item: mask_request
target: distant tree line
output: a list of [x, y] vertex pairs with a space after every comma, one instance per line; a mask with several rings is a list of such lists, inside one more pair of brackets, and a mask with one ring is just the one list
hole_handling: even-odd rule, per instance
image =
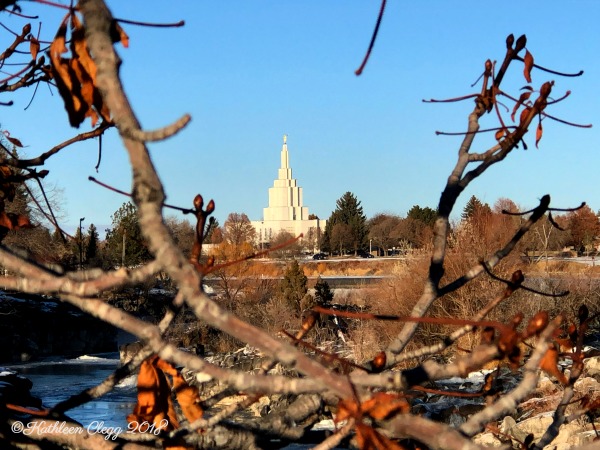
[[[22, 188], [16, 191], [13, 201], [6, 202], [7, 211], [30, 218], [33, 225], [18, 232], [10, 231], [3, 242], [15, 249], [36, 257], [40, 262], [61, 265], [66, 268], [75, 268], [79, 266], [107, 268], [124, 266], [131, 267], [142, 264], [151, 258], [141, 231], [135, 207], [131, 202], [125, 202], [113, 214], [111, 227], [105, 230], [105, 238], [101, 239], [98, 229], [92, 222], [85, 231], [78, 228], [71, 238], [39, 224], [42, 218], [38, 216], [30, 194]], [[389, 213], [378, 213], [367, 220], [361, 203], [353, 193], [347, 191], [338, 199], [321, 236], [309, 233], [304, 242], [295, 241], [290, 233], [283, 231], [273, 237], [269, 245], [276, 249], [268, 256], [278, 259], [294, 258], [307, 248], [315, 248], [332, 255], [356, 255], [358, 251], [369, 251], [380, 256], [428, 249], [431, 244], [433, 226], [437, 217], [436, 209], [415, 205], [410, 208], [405, 217]], [[559, 228], [540, 220], [521, 243], [522, 251], [537, 254], [560, 251], [566, 247], [580, 254], [597, 251], [600, 244], [600, 215], [584, 204], [581, 208], [551, 218]], [[523, 221], [517, 213], [522, 209], [509, 199], [501, 198], [492, 207], [473, 195], [466, 204], [458, 221], [454, 223], [451, 232], [455, 240], [469, 238], [469, 250], [484, 258], [488, 249], [494, 248], [518, 228]], [[208, 222], [206, 244], [220, 244], [216, 255], [219, 260], [235, 260], [257, 251], [256, 231], [245, 213], [230, 213], [222, 226], [214, 219]], [[176, 243], [184, 253], [189, 254], [196, 231], [189, 221], [171, 216], [166, 218], [166, 223]]]

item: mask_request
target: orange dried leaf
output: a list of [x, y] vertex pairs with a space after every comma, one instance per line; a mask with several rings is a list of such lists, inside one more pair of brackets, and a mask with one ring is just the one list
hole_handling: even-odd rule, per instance
[[16, 230], [26, 228], [32, 228], [34, 227], [31, 223], [28, 217], [23, 215], [12, 213], [7, 213], [3, 211], [0, 214], [0, 227], [2, 227], [11, 230]]
[[59, 92], [62, 98], [69, 117], [70, 124], [76, 128], [80, 125], [84, 117], [84, 113], [81, 113], [81, 101], [79, 97], [73, 94], [74, 88], [74, 84], [78, 80], [73, 80], [74, 74], [71, 69], [70, 60], [62, 57], [61, 55], [67, 52], [66, 42], [67, 21], [71, 14], [67, 14], [63, 20], [49, 49], [53, 78], [54, 78]]
[[397, 394], [384, 393], [380, 392], [373, 395], [374, 396], [362, 404], [361, 405], [361, 411], [364, 413], [377, 420], [384, 420], [399, 413], [408, 413], [410, 409], [410, 406], [404, 397]]
[[356, 417], [359, 411], [357, 403], [352, 399], [347, 399], [339, 401], [338, 406], [338, 411], [335, 418], [335, 423], [338, 423], [351, 417]]
[[528, 83], [531, 83], [531, 70], [533, 69], [534, 63], [534, 59], [531, 53], [527, 50], [524, 59], [524, 76]]
[[520, 119], [520, 125], [524, 123], [527, 119], [531, 111], [531, 108], [527, 107], [521, 112]]
[[75, 14], [73, 14], [71, 22], [72, 31], [71, 40], [71, 51], [73, 55], [73, 58], [78, 60], [83, 69], [87, 74], [94, 84], [95, 82], [97, 68], [88, 52], [87, 45], [85, 38], [85, 31], [81, 23]]
[[128, 48], [129, 44], [129, 38], [128, 36], [120, 25], [116, 22], [115, 21], [114, 26], [115, 33], [118, 37], [118, 41], [126, 48]]
[[403, 447], [384, 436], [371, 427], [371, 426], [361, 423], [356, 424], [356, 436], [358, 448], [361, 450], [403, 450]]
[[68, 13], [63, 19], [55, 37], [50, 47], [50, 53], [52, 58], [53, 53], [56, 53], [58, 57], [62, 54], [67, 52], [66, 43], [67, 21], [71, 13]]
[[504, 129], [499, 129], [501, 130], [496, 131], [495, 135], [495, 139], [498, 141], [500, 141], [501, 140], [505, 133]]
[[540, 364], [540, 368], [549, 375], [554, 376], [558, 381], [564, 385], [568, 385], [568, 381], [565, 375], [559, 370], [558, 365], [558, 360], [559, 354], [557, 348], [552, 344], [542, 359]]
[[177, 370], [173, 365], [166, 361], [158, 357], [154, 360], [154, 365], [159, 369], [165, 373], [172, 376], [176, 376], [178, 374]]
[[173, 376], [173, 384], [176, 394], [177, 400], [183, 413], [189, 422], [191, 423], [203, 416], [203, 411], [200, 405], [200, 401], [201, 401], [197, 387], [189, 386], [179, 372]]
[[536, 143], [535, 141], [536, 148], [538, 148], [538, 144], [542, 137], [543, 131], [541, 120], [538, 124], [536, 132]]
[[[145, 360], [140, 367], [138, 378], [138, 400], [133, 413], [127, 416], [128, 423], [132, 423], [137, 422], [138, 425], [144, 422], [154, 425], [157, 429], [160, 428], [169, 431], [174, 429], [179, 426], [170, 396], [170, 387], [163, 371], [156, 367], [157, 357], [156, 355]], [[145, 431], [141, 429], [139, 431]]]
[[32, 56], [32, 59], [35, 60], [37, 59], [37, 55], [40, 49], [40, 44], [38, 40], [34, 37], [30, 37], [30, 52]]
[[511, 117], [511, 118], [514, 123], [515, 119], [515, 115], [519, 107], [524, 104], [524, 102], [528, 100], [530, 97], [532, 92], [528, 91], [521, 94], [518, 101], [515, 105], [512, 112]]

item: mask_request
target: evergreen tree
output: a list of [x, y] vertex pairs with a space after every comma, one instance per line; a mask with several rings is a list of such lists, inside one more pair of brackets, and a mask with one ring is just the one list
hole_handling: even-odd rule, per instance
[[125, 202], [112, 216], [112, 224], [113, 228], [107, 230], [106, 237], [106, 249], [113, 263], [117, 265], [134, 266], [150, 259], [151, 256], [147, 248], [141, 233], [137, 211], [134, 205], [130, 202]]
[[306, 276], [295, 259], [287, 268], [279, 285], [279, 292], [283, 300], [296, 312], [300, 311], [301, 302], [308, 290], [307, 283], [308, 280]]
[[491, 214], [492, 212], [491, 208], [487, 203], [483, 203], [473, 195], [469, 200], [466, 205], [461, 216], [463, 220], [471, 219], [474, 215], [479, 214]]
[[[346, 192], [336, 203], [336, 210], [332, 212], [331, 216], [327, 222], [323, 239], [323, 248], [330, 252], [340, 246], [342, 251], [347, 250], [352, 250], [355, 252], [359, 249], [364, 247], [368, 241], [368, 232], [367, 221], [360, 202], [352, 192]], [[349, 231], [343, 233], [339, 232], [334, 234], [345, 237], [336, 243], [333, 240], [335, 226], [342, 223], [348, 227], [343, 227], [344, 231]], [[338, 231], [343, 230], [339, 226]], [[350, 237], [346, 238], [347, 234]]]
[[319, 276], [314, 287], [315, 291], [314, 296], [317, 304], [322, 305], [326, 305], [330, 304], [333, 299], [334, 295], [330, 288], [329, 284], [325, 281]]
[[208, 222], [205, 227], [205, 235], [204, 242], [207, 243], [212, 243], [213, 235], [215, 231], [216, 230], [220, 227], [219, 223], [217, 219], [211, 216], [208, 221]]
[[473, 216], [474, 213], [476, 209], [481, 207], [482, 203], [473, 195], [469, 200], [465, 206], [461, 215], [462, 219], [466, 220]]
[[96, 228], [94, 224], [90, 224], [88, 230], [87, 243], [85, 249], [85, 257], [88, 264], [95, 260], [98, 254], [98, 249], [99, 235]]
[[407, 217], [415, 220], [419, 220], [429, 227], [433, 227], [434, 224], [437, 218], [437, 211], [429, 207], [420, 207], [419, 205], [415, 205], [407, 212]]

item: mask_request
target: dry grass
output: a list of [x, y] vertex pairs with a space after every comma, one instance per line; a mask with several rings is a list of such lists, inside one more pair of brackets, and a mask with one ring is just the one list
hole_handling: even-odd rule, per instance
[[[408, 316], [413, 306], [421, 295], [429, 264], [428, 258], [413, 257], [405, 259], [372, 259], [358, 260], [336, 259], [324, 261], [304, 261], [300, 266], [308, 277], [312, 278], [309, 282], [310, 287], [317, 276], [366, 276], [373, 275], [385, 277], [379, 284], [361, 288], [335, 290], [334, 302], [338, 304], [359, 306], [375, 313]], [[545, 292], [557, 292], [568, 290], [572, 293], [567, 297], [554, 298], [542, 296], [520, 290], [515, 293], [492, 312], [488, 319], [504, 321], [520, 312], [525, 314], [524, 322], [540, 310], [545, 310], [552, 314], [563, 312], [573, 320], [580, 305], [587, 304], [592, 311], [600, 301], [600, 293], [594, 289], [592, 280], [600, 275], [600, 267], [592, 267], [568, 261], [551, 262], [553, 270], [549, 278], [544, 263], [526, 264], [517, 257], [505, 262], [494, 271], [497, 275], [508, 279], [515, 269], [522, 269], [526, 276], [525, 284]], [[228, 307], [238, 315], [273, 333], [281, 330], [296, 331], [300, 325], [300, 319], [274, 296], [278, 278], [283, 276], [288, 261], [257, 260], [249, 261], [244, 275], [254, 280], [247, 287], [243, 296]], [[471, 318], [485, 304], [504, 290], [504, 284], [494, 280], [484, 274], [457, 291], [438, 300], [427, 315], [438, 317]], [[403, 322], [376, 322], [369, 320], [351, 319], [347, 335], [357, 362], [366, 362], [388, 344], [402, 327]], [[425, 324], [421, 326], [410, 347], [434, 343], [445, 337], [457, 327]], [[477, 262], [472, 255], [453, 254], [448, 257], [445, 283]], [[479, 343], [479, 333], [470, 333], [463, 337], [445, 353], [446, 358], [462, 349], [469, 350]], [[238, 343], [221, 341], [219, 345], [220, 349], [232, 350]], [[318, 341], [318, 336], [311, 334], [308, 339]]]
[[528, 271], [533, 274], [543, 274], [548, 273], [557, 274], [581, 274], [593, 277], [600, 277], [600, 261], [594, 266], [592, 266], [572, 261], [560, 260], [550, 260], [548, 261], [541, 261], [533, 263], [528, 266]]
[[[332, 259], [325, 261], [317, 261], [309, 260], [300, 262], [302, 268], [306, 276], [310, 277], [325, 276], [381, 276], [393, 274], [395, 269], [401, 260], [393, 259], [373, 259], [355, 260], [341, 259]], [[283, 276], [286, 267], [289, 262], [285, 261], [263, 260], [254, 260], [248, 262], [248, 268], [246, 274], [250, 276], [277, 277]]]

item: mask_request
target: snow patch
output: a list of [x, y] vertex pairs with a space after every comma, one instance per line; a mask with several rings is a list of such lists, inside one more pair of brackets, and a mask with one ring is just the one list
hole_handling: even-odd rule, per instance
[[77, 360], [94, 361], [101, 360], [106, 360], [106, 358], [96, 357], [98, 356], [85, 355], [83, 355], [74, 359]]
[[116, 386], [118, 388], [127, 388], [136, 387], [137, 385], [137, 375], [131, 375], [121, 380]]

